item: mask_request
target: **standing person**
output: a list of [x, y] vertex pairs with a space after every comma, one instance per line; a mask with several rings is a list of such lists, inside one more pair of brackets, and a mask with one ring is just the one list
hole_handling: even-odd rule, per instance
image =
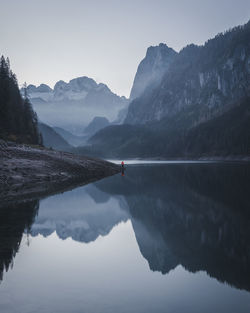
[[122, 172], [122, 176], [124, 176], [124, 169], [125, 171], [124, 165], [124, 161], [122, 161], [121, 164]]

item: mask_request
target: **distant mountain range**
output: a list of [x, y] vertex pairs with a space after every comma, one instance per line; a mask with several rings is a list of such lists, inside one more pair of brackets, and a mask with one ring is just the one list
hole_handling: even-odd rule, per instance
[[94, 117], [93, 119], [87, 126], [83, 131], [82, 135], [76, 135], [62, 128], [58, 127], [52, 127], [47, 124], [40, 122], [38, 123], [38, 127], [39, 131], [42, 135], [43, 140], [43, 144], [45, 147], [52, 148], [56, 150], [65, 151], [70, 151], [74, 149], [72, 147], [83, 146], [87, 143], [88, 139], [101, 129], [107, 127], [105, 126], [111, 125], [108, 119], [104, 117]]
[[87, 140], [90, 138], [86, 135], [75, 135], [68, 131], [62, 128], [58, 127], [53, 127], [53, 130], [58, 134], [68, 143], [70, 143], [71, 146], [78, 146], [86, 144]]
[[86, 148], [81, 148], [78, 152], [107, 157], [164, 157], [168, 158], [213, 156], [220, 155], [250, 155], [250, 40], [250, 22], [242, 26], [236, 27], [207, 41], [203, 46], [189, 45], [177, 53], [161, 43], [158, 47], [149, 47], [145, 58], [139, 65], [131, 92], [131, 100], [123, 126], [110, 126], [99, 131], [90, 139]]
[[[40, 86], [28, 85], [27, 92], [36, 112], [37, 112], [39, 119], [43, 122], [50, 125], [63, 128], [78, 135], [82, 133], [84, 129], [95, 116], [102, 116], [112, 121], [116, 119], [120, 111], [128, 106], [128, 99], [119, 96], [113, 93], [108, 87], [108, 86], [102, 83], [98, 84], [92, 79], [85, 76], [77, 78], [71, 80], [67, 83], [63, 81], [58, 81], [55, 85], [53, 89], [45, 84], [41, 84]], [[22, 94], [25, 89], [21, 89]]]
[[39, 131], [42, 135], [43, 141], [43, 145], [48, 148], [51, 148], [56, 150], [65, 151], [70, 151], [74, 149], [72, 147], [83, 146], [87, 143], [88, 139], [101, 129], [111, 124], [107, 118], [99, 116], [95, 116], [83, 131], [82, 135], [75, 135], [68, 131], [60, 127], [52, 127], [47, 124], [40, 122], [38, 123], [38, 127]]
[[29, 97], [35, 101], [48, 102], [56, 103], [57, 102], [80, 101], [82, 105], [100, 105], [105, 106], [116, 105], [121, 102], [123, 105], [123, 101], [127, 99], [124, 97], [120, 97], [113, 93], [108, 87], [108, 86], [102, 83], [97, 84], [93, 79], [83, 76], [71, 80], [67, 83], [61, 80], [56, 83], [53, 90], [47, 84], [42, 84], [37, 87], [34, 85], [28, 85], [27, 90]]

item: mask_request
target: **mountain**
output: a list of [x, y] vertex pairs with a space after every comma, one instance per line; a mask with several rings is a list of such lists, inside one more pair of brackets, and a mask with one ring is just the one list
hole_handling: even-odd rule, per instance
[[143, 93], [146, 88], [152, 88], [158, 84], [161, 80], [164, 74], [166, 73], [175, 57], [177, 54], [173, 49], [162, 43], [157, 46], [152, 46], [148, 48], [145, 58], [141, 61], [138, 67], [134, 80], [130, 95], [130, 101], [138, 97]]
[[[56, 83], [53, 90], [48, 85], [42, 84], [37, 87], [34, 85], [28, 85], [27, 89], [30, 99], [39, 98], [46, 102], [76, 101], [82, 101], [81, 105], [85, 104], [98, 105], [106, 105], [111, 104], [118, 105], [126, 99], [125, 97], [120, 97], [114, 94], [108, 87], [108, 86], [102, 83], [97, 84], [93, 79], [84, 76], [82, 77], [74, 78], [67, 83], [61, 80]], [[103, 102], [99, 103], [99, 98], [100, 96], [104, 97]]]
[[51, 127], [43, 123], [39, 122], [38, 124], [38, 128], [40, 132], [42, 135], [43, 141], [43, 145], [48, 148], [52, 148], [56, 150], [67, 151], [69, 151], [72, 146], [63, 138]]
[[199, 106], [201, 112], [193, 112], [196, 116], [195, 123], [199, 123], [208, 117], [210, 118], [222, 113], [229, 109], [234, 103], [243, 97], [250, 95], [250, 45], [249, 41], [250, 35], [250, 20], [246, 25], [237, 27], [222, 34], [218, 34], [215, 38], [207, 41], [204, 46], [189, 45], [178, 53], [164, 75], [159, 85], [152, 90], [151, 88], [146, 89], [142, 96], [136, 99], [130, 103], [127, 117], [124, 123], [137, 124], [143, 124], [150, 121], [159, 120], [166, 116], [170, 117], [193, 105]]
[[81, 135], [75, 135], [68, 131], [60, 127], [53, 127], [54, 130], [71, 145], [75, 147], [80, 146], [82, 146], [87, 143], [88, 139], [101, 129], [104, 128], [110, 124], [108, 119], [104, 117], [100, 117], [96, 116], [92, 120], [83, 131]]
[[75, 135], [68, 131], [60, 127], [53, 127], [53, 130], [69, 143], [70, 145], [75, 147], [82, 146], [87, 143], [88, 139], [101, 129], [104, 128], [110, 124], [108, 119], [104, 117], [100, 117], [96, 116], [92, 120], [83, 131], [81, 135]]
[[[84, 129], [95, 116], [101, 115], [111, 120], [115, 120], [120, 110], [127, 106], [128, 101], [125, 97], [121, 97], [113, 93], [108, 87], [108, 86], [102, 83], [97, 84], [93, 79], [83, 76], [71, 80], [67, 83], [61, 80], [56, 83], [53, 89], [44, 84], [37, 87], [33, 85], [29, 85], [27, 89], [30, 100], [34, 106], [38, 114], [39, 119], [50, 125], [63, 128], [75, 134], [79, 134], [82, 133]], [[24, 92], [23, 88], [20, 92]]]
[[108, 119], [104, 117], [96, 116], [98, 117], [94, 117], [94, 118], [85, 129], [84, 132], [84, 133], [89, 135], [93, 135], [98, 131], [103, 128], [109, 125], [110, 124]]
[[111, 126], [101, 130], [89, 139], [89, 145], [78, 152], [109, 157], [139, 157], [194, 158], [208, 156], [249, 156], [250, 150], [249, 134], [250, 128], [249, 108], [250, 104], [250, 21], [246, 25], [237, 27], [208, 41], [204, 46], [191, 45], [183, 49], [174, 59], [157, 87], [153, 88], [146, 88], [142, 95], [131, 102], [128, 109], [128, 113], [123, 125]]
[[110, 126], [101, 130], [88, 140], [91, 147], [79, 148], [78, 152], [98, 156], [113, 158], [155, 157], [174, 158], [194, 158], [220, 156], [237, 156], [241, 157], [250, 155], [250, 140], [249, 136], [250, 130], [250, 96], [236, 104], [235, 107], [219, 116], [190, 128], [186, 128], [186, 125], [190, 123], [190, 111], [185, 111], [173, 118], [165, 118], [158, 122], [151, 123], [146, 125], [128, 125]]
[[78, 135], [80, 136], [75, 135], [64, 129], [59, 127], [53, 127], [53, 128], [57, 134], [58, 134], [64, 139], [71, 145], [76, 147], [80, 145], [82, 145], [86, 142], [89, 137], [85, 135]]
[[[42, 101], [46, 102], [52, 98], [53, 91], [48, 85], [42, 84], [41, 85], [37, 87], [34, 85], [28, 85], [27, 88], [27, 92], [30, 98], [31, 99], [36, 98], [41, 100]], [[23, 89], [20, 90], [23, 91]]]
[[126, 118], [128, 110], [129, 102], [125, 107], [118, 112], [117, 117], [114, 121], [113, 124], [118, 125], [123, 124]]

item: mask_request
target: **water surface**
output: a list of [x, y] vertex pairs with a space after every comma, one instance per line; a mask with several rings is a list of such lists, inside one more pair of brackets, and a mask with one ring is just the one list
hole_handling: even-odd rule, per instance
[[249, 191], [250, 167], [244, 164], [189, 163], [185, 164], [144, 164], [131, 165], [126, 168], [124, 177], [119, 174], [85, 186], [40, 200], [29, 201], [1, 206], [0, 211], [0, 313], [31, 313], [84, 312], [88, 313], [143, 312], [230, 312], [250, 312], [250, 196]]

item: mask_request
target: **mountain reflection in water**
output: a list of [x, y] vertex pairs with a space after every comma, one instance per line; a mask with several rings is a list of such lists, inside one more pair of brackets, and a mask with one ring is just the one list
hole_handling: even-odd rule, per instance
[[180, 264], [190, 271], [195, 272], [203, 269], [211, 276], [240, 288], [250, 290], [250, 197], [249, 191], [250, 183], [250, 166], [233, 166], [220, 164], [186, 165], [172, 165], [167, 166], [141, 167], [133, 167], [128, 171], [126, 179], [120, 180], [116, 175], [108, 185], [103, 180], [94, 184], [101, 190], [109, 194], [123, 196], [128, 206], [134, 230], [141, 253], [147, 260], [152, 271], [161, 271], [164, 275]]
[[70, 238], [78, 242], [89, 243], [93, 242], [100, 236], [108, 236], [113, 227], [121, 222], [131, 221], [137, 243], [141, 254], [147, 260], [150, 270], [160, 272], [165, 275], [180, 265], [190, 272], [205, 271], [211, 276], [236, 288], [250, 291], [250, 196], [249, 192], [250, 166], [241, 164], [161, 164], [163, 165], [129, 166], [123, 178], [121, 174], [60, 194], [38, 201], [30, 201], [0, 206], [0, 276], [4, 281], [3, 273], [7, 271], [11, 265], [19, 248], [23, 233], [28, 233], [33, 237], [40, 235], [47, 237], [56, 232], [57, 236], [63, 240]]

